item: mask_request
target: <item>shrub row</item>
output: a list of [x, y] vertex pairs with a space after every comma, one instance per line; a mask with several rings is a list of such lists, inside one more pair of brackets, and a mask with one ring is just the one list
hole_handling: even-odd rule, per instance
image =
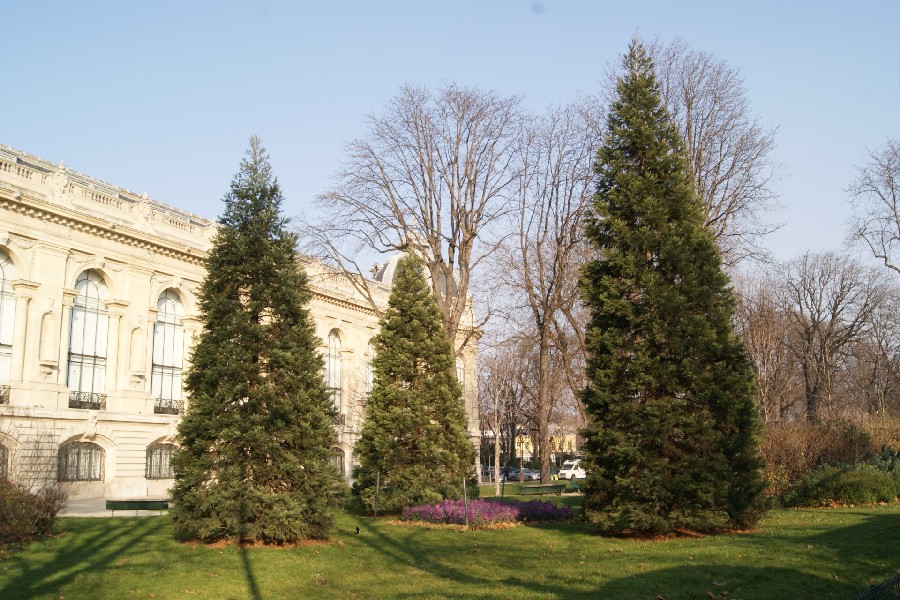
[[770, 425], [766, 429], [761, 449], [765, 465], [765, 476], [769, 484], [769, 494], [782, 501], [801, 479], [823, 465], [836, 464], [851, 465], [867, 461], [875, 456], [880, 446], [873, 439], [872, 435], [859, 423], [848, 421], [834, 421], [818, 424], [802, 422]]
[[451, 524], [462, 524], [466, 522], [466, 507], [468, 510], [468, 519], [470, 524], [479, 526], [520, 521], [555, 521], [569, 519], [573, 516], [571, 508], [557, 505], [553, 503], [539, 500], [498, 502], [484, 499], [477, 499], [469, 502], [467, 507], [461, 500], [445, 500], [435, 505], [425, 505], [403, 508], [401, 519]]
[[893, 502], [900, 496], [900, 458], [897, 451], [886, 446], [880, 455], [866, 462], [852, 465], [822, 465], [800, 479], [785, 497], [785, 505], [790, 506], [824, 506], [836, 504], [867, 504], [879, 502]]
[[22, 544], [41, 536], [49, 534], [59, 513], [63, 510], [67, 502], [67, 495], [54, 485], [48, 486], [36, 492], [20, 484], [0, 479], [0, 547]]

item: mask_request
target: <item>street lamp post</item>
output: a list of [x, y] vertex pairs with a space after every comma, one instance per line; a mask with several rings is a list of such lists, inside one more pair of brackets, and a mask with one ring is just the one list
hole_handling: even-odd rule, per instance
[[520, 454], [519, 452], [520, 462], [519, 481], [524, 483], [524, 437], [521, 433], [521, 429], [518, 436], [520, 440]]

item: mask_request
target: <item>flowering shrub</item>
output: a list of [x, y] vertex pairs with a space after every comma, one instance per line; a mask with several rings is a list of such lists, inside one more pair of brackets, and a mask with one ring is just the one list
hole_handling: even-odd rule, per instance
[[[572, 517], [571, 508], [559, 506], [553, 503], [536, 500], [527, 501], [496, 502], [484, 499], [477, 499], [468, 502], [469, 522], [475, 525], [489, 525], [519, 521], [547, 521], [568, 519]], [[425, 505], [403, 508], [402, 519], [451, 524], [462, 524], [466, 522], [464, 501], [459, 500], [446, 500], [434, 505]]]
[[535, 500], [525, 502], [519, 501], [516, 502], [519, 513], [518, 519], [524, 521], [550, 521], [572, 519], [572, 511], [570, 507], [559, 506], [551, 502]]

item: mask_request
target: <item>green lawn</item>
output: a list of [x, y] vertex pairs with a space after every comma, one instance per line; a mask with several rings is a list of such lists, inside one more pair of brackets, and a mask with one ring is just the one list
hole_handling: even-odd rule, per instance
[[[168, 517], [118, 518], [63, 518], [60, 523], [61, 535], [0, 558], [0, 598], [126, 599], [131, 598], [522, 598], [707, 599], [709, 591], [719, 598], [848, 598], [900, 570], [900, 503], [888, 507], [773, 511], [755, 533], [646, 541], [599, 537], [580, 525], [552, 525], [469, 532], [401, 526], [345, 513], [339, 515], [331, 543], [288, 549], [195, 546], [174, 541]], [[570, 504], [577, 495], [560, 499]]]

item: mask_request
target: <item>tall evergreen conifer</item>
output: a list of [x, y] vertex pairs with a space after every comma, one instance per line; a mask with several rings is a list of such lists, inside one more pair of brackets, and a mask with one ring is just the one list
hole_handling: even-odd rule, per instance
[[203, 329], [195, 346], [185, 386], [191, 397], [179, 430], [180, 449], [176, 454], [172, 515], [177, 529], [208, 539], [225, 538], [279, 543], [326, 538], [345, 485], [331, 461], [331, 449], [336, 441], [332, 407], [322, 376], [322, 362], [312, 320], [305, 306], [310, 298], [306, 277], [297, 260], [295, 235], [287, 231], [280, 209], [283, 198], [259, 140], [255, 136], [225, 199], [225, 211], [207, 261], [207, 275], [201, 289], [199, 305]]
[[478, 495], [473, 473], [475, 452], [466, 432], [466, 414], [462, 399], [462, 390], [455, 376], [455, 365], [452, 347], [443, 327], [441, 314], [424, 276], [424, 263], [417, 257], [409, 256], [400, 260], [396, 268], [388, 309], [381, 320], [380, 331], [374, 340], [376, 354], [372, 362], [374, 380], [365, 411], [365, 419], [360, 438], [355, 447], [359, 465], [355, 472], [354, 496], [363, 507], [372, 509], [375, 501], [376, 483], [380, 482], [379, 510], [397, 511], [406, 506], [462, 497], [464, 477], [468, 482], [469, 494]]
[[680, 137], [661, 99], [651, 60], [640, 43], [633, 41], [624, 62], [625, 74], [617, 83], [618, 97], [608, 113], [607, 130], [595, 164], [598, 184], [586, 233], [599, 258], [587, 264], [581, 280], [583, 297], [592, 314], [588, 332], [588, 385], [582, 396], [589, 419], [585, 444], [590, 474], [585, 484], [585, 512], [594, 523], [613, 531], [665, 532], [677, 527], [702, 528], [725, 524], [742, 528], [753, 524], [763, 513], [761, 462], [758, 450], [759, 423], [754, 400], [755, 390], [750, 362], [732, 327], [733, 298], [713, 237], [703, 225], [700, 204], [692, 192]]

